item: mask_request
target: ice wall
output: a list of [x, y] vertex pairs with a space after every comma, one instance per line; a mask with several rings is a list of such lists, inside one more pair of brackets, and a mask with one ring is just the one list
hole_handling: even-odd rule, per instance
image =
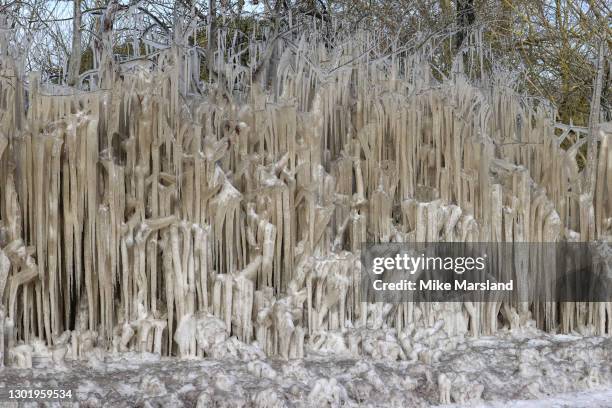
[[[21, 84], [6, 66], [0, 80], [0, 319], [4, 351], [13, 350], [13, 360], [25, 365], [37, 338], [49, 347], [76, 357], [94, 348], [110, 351], [136, 350], [188, 357], [211, 355], [218, 340], [234, 335], [242, 344], [256, 341], [265, 353], [290, 358], [303, 357], [305, 345], [349, 348], [359, 353], [388, 352], [396, 348], [374, 351], [364, 332], [370, 329], [413, 332], [415, 326], [427, 331], [443, 325], [449, 334], [493, 334], [502, 324], [516, 329], [532, 318], [544, 329], [583, 330], [602, 335], [612, 333], [612, 304], [471, 304], [369, 304], [361, 302], [359, 290], [359, 249], [362, 242], [417, 242], [462, 241], [518, 242], [610, 239], [612, 224], [610, 126], [601, 125], [595, 192], [586, 192], [576, 158], [581, 142], [567, 151], [560, 148], [561, 141], [580, 130], [556, 126], [551, 111], [541, 104], [528, 103], [502, 84], [476, 87], [459, 74], [441, 83], [431, 79], [418, 56], [343, 64], [363, 51], [361, 41], [347, 41], [330, 52], [319, 44], [304, 42], [299, 54], [283, 46], [272, 95], [254, 83], [245, 92], [211, 86], [206, 95], [184, 95], [178, 50], [167, 51], [155, 71], [134, 70], [118, 76], [112, 88], [89, 92], [53, 89], [30, 75], [26, 112]], [[316, 66], [345, 67], [322, 74]]]

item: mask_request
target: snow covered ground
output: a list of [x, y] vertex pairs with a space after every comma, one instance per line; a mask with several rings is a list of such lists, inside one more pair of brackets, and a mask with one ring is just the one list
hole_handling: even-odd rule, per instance
[[[531, 329], [520, 333], [505, 331], [494, 337], [466, 338], [448, 338], [432, 332], [408, 339], [396, 340], [392, 332], [370, 333], [370, 345], [386, 352], [355, 356], [338, 347], [321, 347], [322, 343], [331, 344], [331, 340], [319, 341], [316, 350], [312, 347], [304, 360], [266, 359], [257, 349], [257, 345], [242, 344], [232, 337], [220, 344], [228, 354], [224, 357], [183, 360], [148, 354], [124, 353], [106, 355], [94, 349], [85, 361], [67, 361], [63, 367], [54, 366], [25, 369], [6, 368], [0, 371], [0, 388], [4, 394], [1, 406], [17, 406], [6, 402], [6, 392], [11, 389], [72, 389], [75, 397], [65, 406], [71, 406], [78, 401], [81, 407], [177, 407], [186, 406], [209, 407], [323, 407], [327, 406], [372, 407], [424, 407], [428, 406], [481, 407], [612, 407], [612, 338], [547, 334]], [[391, 345], [409, 341], [415, 353], [407, 353], [401, 361]]]
[[[507, 408], [604, 408], [612, 406], [612, 389], [608, 388], [602, 390], [572, 393], [565, 393], [556, 395], [545, 399], [529, 400], [516, 400], [500, 402], [487, 402], [464, 405], [475, 408], [498, 408], [502, 407]], [[447, 405], [444, 407], [461, 407], [462, 405]]]

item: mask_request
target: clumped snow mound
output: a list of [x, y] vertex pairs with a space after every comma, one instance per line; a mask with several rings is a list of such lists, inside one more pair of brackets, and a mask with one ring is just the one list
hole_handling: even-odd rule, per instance
[[[327, 338], [309, 347], [311, 351], [305, 359], [286, 360], [265, 358], [257, 344], [245, 344], [234, 337], [214, 336], [212, 330], [205, 359], [192, 356], [180, 359], [133, 352], [108, 354], [94, 365], [87, 360], [67, 360], [63, 366], [53, 365], [32, 369], [5, 368], [0, 374], [0, 385], [3, 389], [32, 388], [72, 388], [81, 407], [182, 407], [242, 407], [275, 408], [294, 406], [301, 407], [423, 407], [435, 405], [468, 406], [546, 406], [548, 400], [571, 406], [607, 406], [605, 395], [612, 393], [612, 371], [611, 366], [612, 338], [547, 334], [535, 329], [502, 332], [492, 337], [448, 337], [443, 330], [429, 329], [426, 333], [409, 327], [398, 336], [391, 330], [378, 331], [358, 330], [343, 334], [328, 332]], [[210, 328], [217, 324], [212, 320], [201, 324]], [[339, 347], [340, 354], [334, 355], [333, 347]], [[351, 336], [357, 337], [360, 341], [346, 340]]]

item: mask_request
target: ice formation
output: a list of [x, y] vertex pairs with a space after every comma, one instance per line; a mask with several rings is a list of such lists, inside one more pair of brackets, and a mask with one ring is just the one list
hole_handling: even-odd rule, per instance
[[[214, 343], [226, 353], [203, 359], [179, 359], [150, 353], [128, 352], [106, 355], [103, 362], [86, 359], [66, 359], [64, 369], [33, 358], [34, 368], [25, 369], [14, 366], [0, 371], [0, 384], [7, 388], [46, 386], [73, 389], [75, 396], [73, 401], [87, 407], [219, 407], [356, 407], [426, 407], [451, 403], [451, 407], [475, 406], [507, 406], [530, 407], [566, 406], [587, 408], [608, 407], [612, 375], [610, 364], [612, 341], [611, 337], [549, 334], [528, 326], [517, 330], [502, 329], [494, 336], [460, 336], [451, 338], [441, 329], [431, 340], [426, 336], [417, 341], [419, 330], [410, 336], [413, 349], [419, 350], [412, 361], [400, 360], [389, 354], [368, 358], [357, 355], [312, 351], [303, 359], [275, 359], [256, 352], [257, 346], [249, 346], [234, 338], [218, 338]], [[386, 335], [387, 341], [404, 345], [391, 330]], [[429, 354], [442, 350], [435, 363], [429, 360]], [[531, 403], [509, 401], [533, 399]]]
[[[423, 54], [375, 60], [355, 59], [369, 41], [344, 41], [332, 50], [304, 37], [298, 53], [289, 44], [282, 45], [273, 94], [253, 82], [248, 93], [224, 86], [210, 87], [206, 96], [184, 94], [188, 60], [180, 47], [159, 52], [156, 70], [135, 69], [118, 74], [106, 89], [59, 92], [30, 75], [27, 96], [14, 67], [4, 64], [0, 82], [0, 323], [2, 363], [12, 367], [30, 367], [45, 357], [56, 365], [86, 360], [92, 364], [121, 354], [138, 352], [196, 360], [202, 357], [256, 359], [278, 357], [285, 360], [328, 354], [433, 364], [470, 338], [523, 330], [534, 322], [541, 330], [606, 336], [612, 332], [612, 303], [516, 304], [434, 303], [370, 304], [361, 301], [359, 283], [361, 242], [418, 242], [463, 241], [500, 242], [610, 241], [612, 231], [612, 132], [608, 123], [597, 127], [600, 144], [593, 192], [576, 162], [580, 141], [567, 151], [559, 146], [569, 133], [584, 130], [554, 125], [554, 113], [544, 104], [525, 101], [502, 83], [472, 84], [459, 72], [441, 83], [427, 76]], [[465, 376], [444, 372], [426, 375], [441, 404], [480, 398], [484, 389]], [[360, 391], [332, 378], [320, 378], [306, 392], [298, 384], [292, 391], [313, 405], [353, 402]], [[273, 380], [279, 376], [267, 363], [254, 361], [247, 366], [251, 376]], [[253, 397], [264, 406], [282, 406], [285, 395], [263, 390]], [[155, 378], [146, 377], [138, 385], [152, 395], [163, 396], [167, 388]], [[201, 407], [231, 387], [218, 377], [211, 393], [197, 397]], [[520, 376], [534, 376], [533, 351], [521, 353]], [[375, 390], [385, 384], [364, 366], [364, 380]], [[594, 371], [584, 379], [585, 388], [598, 383], [601, 375]], [[408, 389], [417, 385], [404, 378]], [[325, 74], [314, 66], [330, 68]]]

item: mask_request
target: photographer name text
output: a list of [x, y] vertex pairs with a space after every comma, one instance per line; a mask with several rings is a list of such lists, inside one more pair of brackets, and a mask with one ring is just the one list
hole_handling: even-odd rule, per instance
[[469, 291], [513, 291], [513, 279], [506, 282], [499, 282], [487, 280], [482, 282], [471, 282], [464, 280], [456, 280], [452, 283], [435, 279], [427, 280], [421, 280], [417, 282], [408, 280], [402, 280], [394, 282], [386, 282], [381, 279], [372, 281], [373, 289], [377, 291]]

